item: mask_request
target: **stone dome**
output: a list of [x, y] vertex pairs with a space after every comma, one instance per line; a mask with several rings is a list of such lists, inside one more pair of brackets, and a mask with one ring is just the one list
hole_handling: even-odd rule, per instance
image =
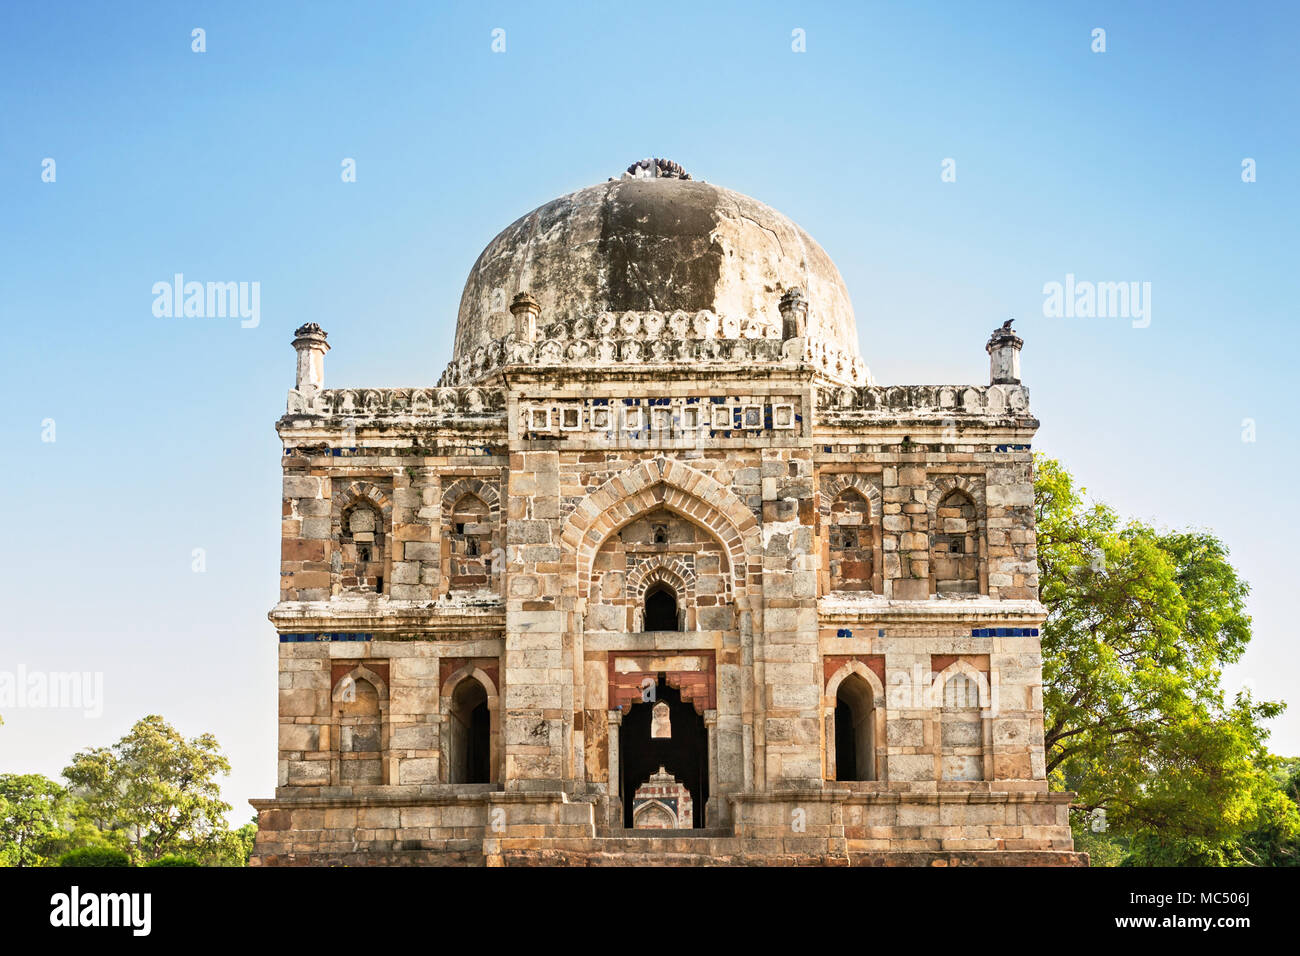
[[544, 204], [508, 226], [487, 245], [469, 273], [460, 302], [453, 362], [508, 334], [514, 326], [509, 305], [516, 294], [527, 290], [541, 306], [540, 324], [626, 311], [697, 312], [705, 310], [736, 319], [743, 328], [757, 323], [768, 337], [780, 337], [782, 325], [779, 302], [784, 292], [798, 287], [809, 302], [810, 342], [861, 360], [850, 298], [838, 270], [823, 248], [789, 218], [750, 197], [707, 183], [692, 180], [675, 164], [659, 160], [636, 163], [619, 179], [582, 189]]

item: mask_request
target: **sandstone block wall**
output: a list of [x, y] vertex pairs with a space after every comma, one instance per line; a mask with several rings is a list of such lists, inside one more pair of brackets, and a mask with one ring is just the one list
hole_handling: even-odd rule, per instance
[[[1069, 850], [1064, 805], [1046, 800], [1030, 439], [1036, 426], [1021, 387], [885, 389], [817, 387], [807, 375], [766, 372], [738, 383], [731, 375], [626, 377], [575, 369], [567, 375], [515, 376], [500, 387], [309, 395], [279, 425], [285, 442], [281, 598], [271, 617], [281, 635], [279, 800], [259, 852], [285, 861], [314, 851], [341, 853], [349, 832], [380, 855], [422, 851], [481, 855], [491, 795], [554, 801], [557, 793], [578, 807], [496, 839], [596, 839], [597, 829], [618, 824], [618, 725], [646, 680], [663, 674], [703, 716], [708, 729], [709, 825], [729, 827], [744, 841], [790, 840], [788, 813], [800, 808], [813, 836], [862, 853]], [[482, 685], [490, 724], [490, 776], [482, 784], [455, 781], [456, 688], [469, 679]], [[836, 722], [849, 680], [871, 713], [854, 719], [871, 737], [869, 765], [853, 780], [836, 779]], [[646, 594], [668, 586], [678, 603], [675, 629], [646, 629]], [[368, 808], [368, 801], [397, 799], [404, 807]]]

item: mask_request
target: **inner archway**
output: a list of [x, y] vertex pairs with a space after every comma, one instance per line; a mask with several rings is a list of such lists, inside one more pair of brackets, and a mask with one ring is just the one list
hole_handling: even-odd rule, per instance
[[875, 779], [874, 726], [875, 714], [874, 697], [870, 684], [855, 672], [846, 677], [840, 684], [836, 694], [835, 723], [835, 759], [836, 779], [843, 781], [863, 781]]
[[[692, 800], [692, 826], [698, 828], [703, 827], [709, 791], [707, 728], [702, 717], [691, 703], [682, 700], [680, 692], [668, 685], [664, 675], [660, 673], [653, 700], [634, 704], [622, 720], [619, 732], [619, 751], [624, 827], [632, 828], [633, 797], [637, 788], [662, 766], [688, 789]], [[664, 738], [652, 737], [652, 711], [659, 700], [668, 703], [672, 736]]]
[[649, 588], [645, 595], [644, 626], [645, 631], [680, 631], [680, 622], [677, 595], [667, 584], [659, 582]]
[[447, 750], [448, 783], [490, 783], [490, 716], [486, 690], [475, 678], [467, 677], [458, 684], [453, 694], [448, 729], [449, 737]]

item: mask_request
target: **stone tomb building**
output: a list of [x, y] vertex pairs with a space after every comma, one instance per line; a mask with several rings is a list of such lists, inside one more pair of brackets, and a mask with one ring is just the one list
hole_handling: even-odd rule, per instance
[[[987, 385], [877, 386], [862, 359], [849, 295], [834, 264], [814, 239], [774, 209], [655, 160], [544, 205], [510, 225], [483, 250], [464, 287], [451, 362], [436, 387], [325, 389], [326, 333], [312, 323], [297, 330], [297, 379], [277, 428], [283, 444], [281, 599], [269, 615], [279, 634], [279, 772], [275, 798], [253, 801], [260, 817], [254, 864], [548, 864], [553, 863], [1078, 864], [1067, 820], [1068, 794], [1049, 793], [1045, 778], [1031, 443], [1037, 424], [1018, 370], [1021, 341], [1006, 324], [987, 343], [992, 375]], [[637, 792], [657, 798], [658, 819], [632, 817]]]

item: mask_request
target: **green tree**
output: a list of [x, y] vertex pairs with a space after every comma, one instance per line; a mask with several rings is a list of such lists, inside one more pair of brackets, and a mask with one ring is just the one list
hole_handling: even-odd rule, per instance
[[[1279, 814], [1277, 818], [1266, 821], [1264, 825], [1246, 836], [1242, 846], [1243, 855], [1250, 861], [1259, 865], [1274, 866], [1300, 866], [1300, 833], [1286, 829], [1283, 816]], [[1272, 775], [1282, 796], [1294, 806], [1300, 807], [1300, 758], [1276, 758], [1272, 768]]]
[[0, 864], [18, 867], [46, 865], [62, 851], [70, 816], [70, 799], [65, 789], [55, 782], [39, 774], [0, 774]]
[[220, 851], [230, 838], [224, 815], [232, 808], [221, 800], [216, 776], [229, 773], [229, 763], [211, 733], [186, 740], [160, 716], [151, 715], [141, 719], [113, 748], [98, 748], [77, 753], [63, 773], [73, 793], [83, 804], [85, 813], [101, 831], [123, 841], [136, 862], [156, 860], [169, 853], [192, 857]]
[[252, 821], [243, 825], [233, 832], [234, 844], [227, 865], [240, 866], [247, 866], [253, 852], [257, 831], [256, 816]]
[[219, 839], [209, 840], [200, 845], [189, 845], [184, 852], [185, 856], [195, 860], [202, 866], [233, 867], [247, 867], [252, 852], [257, 830], [255, 820], [232, 830], [226, 830]]
[[1222, 687], [1222, 667], [1239, 659], [1250, 639], [1250, 620], [1245, 611], [1246, 586], [1229, 562], [1227, 548], [1206, 531], [1164, 532], [1137, 521], [1123, 522], [1107, 505], [1084, 502], [1084, 491], [1057, 461], [1039, 456], [1035, 470], [1041, 598], [1048, 612], [1043, 634], [1045, 748], [1048, 773], [1055, 787], [1077, 791], [1080, 814], [1104, 808], [1110, 831], [1128, 841], [1128, 862], [1188, 865], [1250, 862], [1241, 845], [1245, 835], [1273, 822], [1283, 834], [1300, 831], [1300, 817], [1270, 775], [1264, 721], [1281, 713], [1285, 706], [1239, 693], [1229, 702]]
[[132, 865], [130, 857], [125, 851], [116, 848], [104, 846], [91, 846], [72, 850], [60, 857], [57, 862], [58, 867], [128, 867]]

